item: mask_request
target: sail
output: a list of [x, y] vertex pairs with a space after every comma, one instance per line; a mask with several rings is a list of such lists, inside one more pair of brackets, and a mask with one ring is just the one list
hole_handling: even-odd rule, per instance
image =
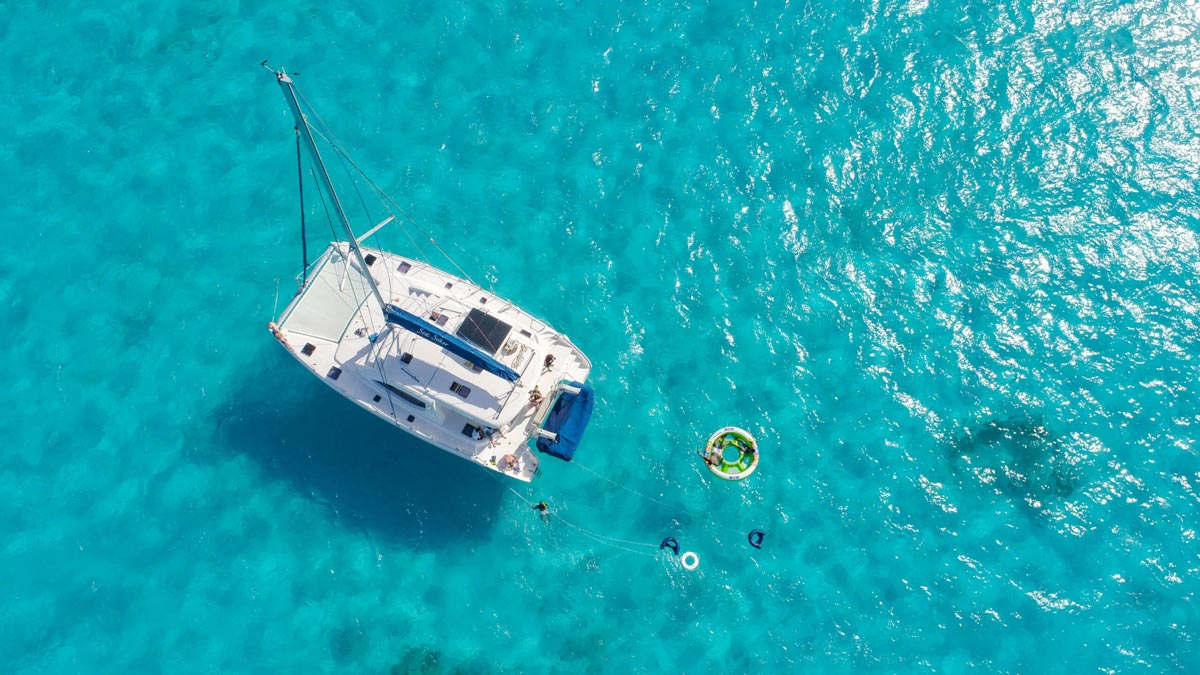
[[414, 315], [392, 304], [387, 304], [384, 311], [387, 321], [400, 326], [460, 357], [480, 368], [509, 381], [516, 381], [520, 374], [463, 340], [446, 332]]

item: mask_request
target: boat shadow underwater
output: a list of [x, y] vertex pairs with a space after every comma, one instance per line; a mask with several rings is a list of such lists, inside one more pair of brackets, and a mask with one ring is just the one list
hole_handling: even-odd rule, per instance
[[304, 372], [279, 350], [264, 348], [255, 362], [264, 365], [262, 372], [247, 374], [226, 402], [213, 409], [215, 442], [232, 454], [247, 456], [261, 466], [264, 474], [284, 480], [298, 491], [327, 506], [332, 518], [396, 543], [435, 548], [461, 545], [464, 541], [488, 537], [506, 487], [479, 469], [402, 432], [362, 410]]

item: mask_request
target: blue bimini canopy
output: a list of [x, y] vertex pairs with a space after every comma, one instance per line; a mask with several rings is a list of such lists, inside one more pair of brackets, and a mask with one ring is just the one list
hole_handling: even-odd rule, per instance
[[557, 442], [546, 438], [539, 438], [535, 444], [540, 452], [568, 461], [572, 459], [591, 416], [593, 408], [593, 389], [588, 385], [577, 382], [569, 382], [571, 386], [581, 390], [577, 395], [567, 392], [561, 394], [551, 409], [543, 428], [558, 435]]
[[400, 326], [460, 357], [480, 368], [509, 381], [516, 381], [520, 374], [463, 340], [450, 334], [410, 313], [392, 304], [387, 304], [384, 311], [387, 321]]

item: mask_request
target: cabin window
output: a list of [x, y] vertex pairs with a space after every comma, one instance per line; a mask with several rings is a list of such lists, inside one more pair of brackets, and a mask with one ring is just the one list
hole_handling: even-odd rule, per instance
[[411, 353], [405, 352], [400, 356], [400, 361], [405, 364], [411, 363], [413, 356]]
[[371, 266], [377, 259], [376, 255], [371, 254], [367, 254], [364, 258], [364, 262], [365, 262], [367, 266]]
[[397, 268], [400, 273], [407, 273], [411, 268], [411, 264], [406, 261], [402, 261]]
[[342, 370], [335, 366], [336, 367], [331, 367], [327, 374], [328, 379], [336, 380], [341, 376]]
[[427, 407], [424, 401], [388, 383], [377, 380], [375, 382], [386, 389], [391, 393], [403, 400], [415, 406], [423, 409]]
[[470, 387], [454, 381], [450, 387], [450, 391], [458, 394], [460, 397], [467, 398], [471, 391]]

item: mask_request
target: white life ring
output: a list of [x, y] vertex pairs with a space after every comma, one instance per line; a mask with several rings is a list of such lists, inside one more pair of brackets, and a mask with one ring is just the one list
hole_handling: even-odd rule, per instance
[[698, 568], [700, 561], [698, 554], [692, 551], [688, 551], [683, 553], [680, 559], [683, 568], [689, 571], [692, 571]]

